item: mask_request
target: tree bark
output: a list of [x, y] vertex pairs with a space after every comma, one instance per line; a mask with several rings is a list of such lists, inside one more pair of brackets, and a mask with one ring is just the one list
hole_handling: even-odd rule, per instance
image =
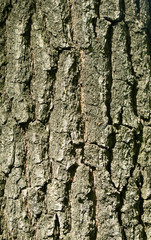
[[151, 240], [151, 82], [151, 0], [145, 0], [39, 0], [0, 0], [0, 149], [0, 240], [80, 240]]

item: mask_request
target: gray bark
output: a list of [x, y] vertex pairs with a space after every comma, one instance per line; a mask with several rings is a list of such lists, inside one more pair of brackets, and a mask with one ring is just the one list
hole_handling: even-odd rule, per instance
[[151, 239], [151, 84], [151, 0], [145, 0], [34, 0], [0, 0], [0, 149], [0, 240], [7, 240], [11, 239], [24, 240], [147, 240]]

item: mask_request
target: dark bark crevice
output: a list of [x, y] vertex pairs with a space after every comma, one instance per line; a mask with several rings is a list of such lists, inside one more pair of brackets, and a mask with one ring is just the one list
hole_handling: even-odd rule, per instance
[[122, 218], [122, 214], [121, 210], [123, 206], [124, 202], [124, 200], [127, 188], [127, 184], [120, 193], [118, 197], [119, 197], [119, 204], [116, 209], [116, 210], [118, 214], [118, 220], [120, 227], [121, 225], [122, 240], [127, 240], [127, 239], [124, 226], [123, 225]]
[[76, 33], [75, 26], [74, 11], [74, 0], [71, 0], [71, 12], [70, 10], [71, 14], [71, 19], [72, 31], [71, 29], [72, 33], [71, 31], [72, 41], [73, 43], [77, 43], [75, 37]]
[[111, 24], [108, 29], [107, 35], [106, 37], [107, 39], [106, 44], [104, 50], [105, 48], [105, 54], [108, 60], [108, 65], [109, 73], [107, 81], [107, 91], [106, 100], [105, 102], [107, 110], [108, 124], [112, 125], [112, 119], [110, 113], [110, 107], [112, 99], [112, 95], [111, 92], [113, 80], [112, 75], [112, 46], [113, 30], [113, 24]]
[[113, 187], [118, 190], [113, 181], [112, 180], [111, 166], [113, 159], [113, 150], [115, 146], [116, 142], [116, 134], [114, 131], [113, 133], [109, 135], [108, 140], [109, 144], [109, 148], [106, 152], [106, 153], [108, 160], [107, 164], [106, 165], [106, 169], [109, 174], [110, 178], [110, 181]]
[[90, 240], [96, 240], [97, 238], [98, 226], [97, 228], [98, 224], [97, 215], [96, 211], [97, 203], [97, 198], [96, 191], [95, 187], [94, 174], [95, 169], [93, 167], [89, 167], [90, 169], [89, 173], [90, 175], [90, 183], [92, 184], [91, 191], [88, 196], [88, 199], [92, 201], [93, 202], [92, 217], [92, 221], [96, 222], [95, 223], [90, 233]]
[[100, 18], [100, 8], [101, 0], [95, 0], [94, 4], [95, 10], [96, 15], [99, 20]]
[[[139, 195], [138, 206], [137, 206], [139, 214], [139, 224], [141, 224], [143, 228], [142, 235], [143, 235], [143, 239], [146, 240], [147, 240], [147, 236], [145, 231], [145, 227], [144, 223], [142, 219], [142, 216], [144, 212], [143, 206], [144, 200], [142, 196], [142, 189], [143, 183], [144, 181], [143, 176], [141, 172], [141, 169], [140, 172], [139, 181], [136, 181], [136, 185], [137, 185], [139, 191]], [[143, 142], [143, 127], [141, 123], [139, 130], [139, 133], [136, 133], [135, 131], [134, 135], [135, 139], [134, 150], [135, 155], [134, 156], [134, 166], [139, 165], [139, 169], [140, 168], [142, 167], [137, 163], [137, 161], [139, 154], [141, 146], [141, 145]], [[133, 171], [134, 171], [132, 168], [131, 172], [131, 176], [133, 176]]]
[[136, 116], [138, 116], [137, 109], [137, 99], [138, 83], [138, 77], [137, 79], [136, 74], [133, 67], [132, 57], [131, 50], [131, 39], [128, 25], [125, 21], [126, 38], [126, 44], [128, 57], [129, 63], [130, 61], [132, 75], [134, 76], [133, 83], [128, 83], [131, 87], [131, 98], [132, 108], [135, 115]]
[[7, 61], [7, 56], [6, 58], [7, 52], [7, 47], [6, 42], [5, 42], [7, 38], [6, 25], [5, 23], [1, 23], [0, 26], [1, 30], [0, 28], [0, 47], [1, 57], [3, 54], [3, 60], [0, 60], [0, 104], [4, 101], [5, 95], [5, 82], [9, 81], [7, 80], [9, 79], [6, 79]]
[[97, 31], [96, 30], [98, 19], [100, 19], [100, 8], [101, 0], [98, 0], [94, 2], [94, 5], [96, 17], [92, 18], [92, 23], [94, 36], [97, 40]]
[[140, 0], [136, 0], [137, 13], [138, 14], [140, 14]]
[[143, 176], [141, 172], [141, 169], [140, 172], [139, 181], [136, 181], [136, 184], [139, 190], [139, 199], [136, 207], [137, 207], [139, 214], [138, 219], [140, 226], [141, 224], [143, 228], [142, 232], [142, 236], [144, 240], [147, 240], [147, 236], [145, 230], [145, 225], [142, 219], [142, 215], [144, 214], [143, 203], [144, 205], [144, 200], [142, 196], [142, 192], [141, 191], [143, 184], [144, 181]]
[[92, 18], [92, 20], [93, 32], [96, 39], [97, 37], [96, 27], [97, 23], [97, 18]]
[[1, 24], [6, 23], [6, 21], [8, 18], [10, 14], [13, 7], [12, 2], [11, 4], [11, 0], [10, 0], [8, 4], [6, 4], [5, 8], [4, 6], [2, 13], [1, 11], [0, 22], [0, 26], [1, 28]]
[[[34, 121], [36, 117], [36, 112], [35, 114], [36, 109], [36, 105], [35, 100], [34, 100], [32, 91], [31, 87], [32, 81], [36, 74], [35, 67], [35, 63], [34, 52], [32, 48], [31, 34], [33, 21], [33, 14], [34, 14], [36, 10], [35, 7], [35, 3], [31, 8], [31, 12], [30, 12], [28, 20], [26, 25], [25, 30], [23, 35], [26, 47], [27, 48], [26, 51], [29, 51], [29, 56], [27, 53], [28, 58], [30, 58], [31, 66], [31, 73], [27, 83], [26, 83], [28, 88], [29, 94], [31, 98], [32, 102], [32, 107], [33, 119], [30, 120], [33, 121]], [[29, 62], [29, 59], [28, 60]]]
[[108, 147], [101, 145], [100, 145], [96, 142], [90, 142], [89, 144], [95, 145], [100, 148], [108, 150]]
[[78, 169], [78, 164], [76, 164], [72, 165], [68, 170], [69, 174], [69, 179], [67, 183], [66, 184], [65, 191], [64, 204], [67, 209], [68, 212], [69, 210], [70, 214], [70, 223], [69, 221], [66, 227], [67, 229], [66, 234], [70, 232], [72, 227], [72, 223], [71, 208], [72, 207], [71, 204], [70, 199], [71, 201], [70, 197], [72, 186], [73, 180], [74, 182], [74, 177], [76, 173], [77, 167]]
[[13, 7], [11, 1], [11, 0], [6, 5], [6, 7], [4, 3], [4, 8], [1, 7], [0, 24], [0, 50], [1, 54], [3, 53], [4, 58], [5, 56], [5, 61], [3, 57], [3, 63], [0, 58], [0, 103], [2, 99], [3, 101], [3, 96], [1, 95], [5, 95], [5, 82], [9, 81], [8, 80], [7, 78], [6, 80], [7, 66], [8, 61], [7, 56], [7, 42], [6, 44], [7, 38], [7, 29], [6, 25], [7, 19], [8, 19]]
[[131, 96], [131, 100], [133, 112], [134, 112], [135, 116], [138, 116], [137, 109], [137, 96], [138, 88], [138, 84], [137, 80], [134, 80], [134, 83], [131, 88], [131, 95], [130, 93]]
[[[151, 26], [150, 28], [151, 24], [151, 12], [150, 14], [150, 20], [148, 24], [148, 26], [146, 30], [146, 36], [147, 40], [146, 38], [147, 42], [147, 52], [150, 57], [150, 63], [149, 61], [150, 69], [150, 77], [151, 75]], [[151, 11], [151, 2], [150, 4], [150, 13]]]
[[151, 0], [148, 0], [149, 7], [149, 11], [150, 17], [151, 19]]
[[53, 235], [53, 240], [59, 240], [60, 238], [60, 225], [58, 216], [56, 213], [55, 219], [55, 223]]
[[82, 50], [80, 50], [80, 69], [78, 79], [78, 83], [80, 90], [80, 106], [79, 104], [81, 116], [82, 126], [83, 143], [84, 145], [87, 140], [86, 131], [86, 118], [84, 108], [84, 103], [83, 90], [83, 86], [81, 77], [83, 69], [83, 63], [84, 65], [83, 61], [84, 63], [83, 57], [84, 51]]
[[121, 22], [123, 20], [124, 22], [125, 18], [125, 0], [120, 0], [119, 4], [120, 2], [120, 6], [121, 18]]
[[125, 22], [124, 21], [125, 25], [126, 39], [126, 44], [128, 59], [129, 60], [131, 67], [131, 71], [134, 76], [136, 76], [136, 74], [134, 70], [132, 61], [131, 46], [131, 40], [129, 27], [127, 23]]
[[44, 123], [48, 122], [50, 118], [51, 113], [54, 107], [54, 103], [53, 100], [54, 102], [55, 92], [55, 87], [56, 77], [58, 69], [58, 67], [54, 67], [49, 71], [47, 71], [48, 81], [49, 82], [51, 82], [50, 89], [49, 88], [50, 95], [50, 99], [47, 103], [47, 118], [45, 118]]
[[1, 174], [0, 177], [0, 234], [3, 234], [4, 226], [5, 219], [4, 218], [5, 201], [4, 193], [6, 182], [6, 176], [3, 175], [5, 174]]
[[28, 48], [32, 47], [31, 46], [31, 31], [33, 22], [32, 19], [33, 13], [30, 13], [30, 15], [25, 28], [23, 36], [24, 38], [25, 44], [27, 47]]
[[130, 177], [134, 176], [133, 175], [133, 173], [138, 163], [138, 158], [140, 150], [143, 140], [142, 135], [143, 137], [143, 128], [142, 124], [140, 124], [138, 129], [134, 130], [134, 146], [133, 153], [134, 151], [133, 159], [133, 163], [134, 167], [130, 170]]

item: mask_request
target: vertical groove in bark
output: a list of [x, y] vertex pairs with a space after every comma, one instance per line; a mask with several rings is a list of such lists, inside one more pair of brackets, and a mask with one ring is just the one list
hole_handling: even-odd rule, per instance
[[105, 47], [105, 53], [107, 57], [108, 61], [108, 66], [110, 73], [108, 77], [107, 90], [108, 90], [107, 95], [106, 103], [107, 111], [108, 120], [108, 124], [112, 125], [112, 119], [110, 113], [110, 108], [112, 97], [112, 90], [111, 92], [113, 80], [112, 75], [112, 43], [113, 29], [113, 25], [112, 23], [109, 27], [107, 34], [107, 39]]
[[108, 158], [108, 162], [106, 166], [106, 170], [108, 171], [110, 178], [111, 183], [116, 190], [117, 188], [112, 180], [112, 175], [111, 166], [113, 158], [113, 150], [115, 146], [116, 140], [116, 135], [114, 131], [109, 137], [109, 139], [110, 145], [108, 150], [107, 151]]
[[54, 235], [53, 239], [55, 240], [59, 240], [60, 232], [60, 225], [58, 216], [56, 213], [55, 224], [54, 231]]
[[137, 12], [139, 15], [140, 13], [140, 4], [139, 0], [136, 0]]
[[130, 86], [132, 87], [131, 98], [133, 110], [135, 115], [138, 116], [137, 109], [137, 91], [138, 81], [137, 83], [138, 79], [137, 80], [136, 75], [133, 67], [131, 55], [131, 41], [130, 37], [129, 28], [127, 24], [126, 23], [125, 21], [126, 32], [127, 42], [127, 49], [128, 57], [131, 67], [132, 74], [134, 75], [134, 83]]
[[101, 0], [97, 0], [99, 1], [95, 1], [95, 7], [96, 15], [99, 20], [100, 16], [100, 8]]
[[[136, 182], [136, 184], [139, 190], [139, 199], [138, 204], [139, 214], [139, 218], [138, 220], [139, 222], [142, 226], [143, 227], [142, 234], [144, 240], [147, 240], [147, 236], [145, 230], [144, 221], [143, 223], [142, 217], [144, 212], [143, 205], [144, 199], [143, 199], [141, 191], [142, 191], [143, 181], [143, 176], [140, 170], [140, 182]], [[135, 133], [135, 138], [134, 153], [135, 151], [134, 160], [135, 166], [138, 165], [139, 165], [138, 160], [139, 155], [140, 151], [143, 141], [143, 126], [144, 125], [140, 124], [139, 129], [139, 133]], [[132, 176], [135, 169], [131, 172], [131, 176]]]
[[83, 57], [84, 51], [82, 50], [80, 50], [80, 67], [79, 80], [78, 80], [80, 88], [80, 106], [81, 116], [83, 124], [83, 143], [84, 145], [87, 140], [86, 125], [86, 120], [84, 108], [84, 100], [83, 91], [83, 87], [81, 77], [83, 69], [84, 61]]
[[76, 34], [75, 31], [76, 31], [75, 28], [74, 15], [74, 0], [71, 0], [71, 12], [72, 26], [72, 40], [75, 44], [76, 43], [75, 34]]
[[77, 170], [78, 166], [76, 163], [75, 165], [71, 166], [72, 167], [68, 170], [70, 174], [69, 180], [66, 184], [66, 188], [65, 191], [66, 195], [65, 200], [65, 205], [67, 205], [68, 210], [69, 208], [70, 214], [70, 222], [67, 230], [68, 234], [71, 230], [72, 228], [72, 204], [71, 200], [72, 196], [71, 195], [72, 184], [74, 180], [74, 177], [76, 173], [76, 168]]
[[123, 240], [127, 240], [126, 233], [125, 232], [124, 225], [122, 219], [122, 215], [121, 211], [124, 201], [123, 201], [126, 189], [124, 187], [122, 193], [121, 191], [119, 195], [120, 201], [120, 203], [118, 207], [117, 208], [118, 216], [118, 220], [121, 227], [122, 239]]

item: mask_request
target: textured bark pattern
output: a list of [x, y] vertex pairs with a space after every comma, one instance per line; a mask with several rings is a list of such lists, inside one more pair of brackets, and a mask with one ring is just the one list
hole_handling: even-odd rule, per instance
[[34, 0], [0, 0], [0, 147], [0, 240], [7, 240], [11, 239], [24, 240], [141, 240], [151, 239], [151, 82], [151, 0], [145, 0]]

